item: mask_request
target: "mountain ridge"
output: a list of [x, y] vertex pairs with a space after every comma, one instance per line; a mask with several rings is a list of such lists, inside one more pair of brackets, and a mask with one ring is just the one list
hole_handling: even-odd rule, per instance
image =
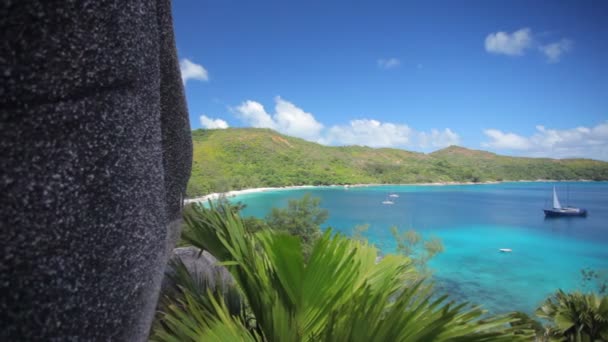
[[589, 179], [594, 180], [608, 180], [608, 162], [580, 158], [564, 159], [537, 158], [504, 156], [481, 150], [475, 150], [453, 145], [427, 154], [393, 148], [374, 148], [356, 145], [344, 146], [325, 146], [299, 138], [287, 136], [269, 129], [255, 128], [230, 128], [213, 130], [201, 129], [192, 131], [193, 145], [193, 169], [187, 192], [188, 197], [203, 195], [208, 193], [259, 187], [303, 185], [358, 184], [392, 184], [446, 182], [469, 182], [546, 179], [567, 180]]

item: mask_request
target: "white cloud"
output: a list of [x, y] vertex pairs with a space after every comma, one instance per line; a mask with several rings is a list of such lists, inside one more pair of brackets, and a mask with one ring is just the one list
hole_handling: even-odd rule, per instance
[[530, 144], [526, 138], [516, 134], [512, 133], [505, 133], [499, 130], [495, 129], [487, 129], [483, 131], [485, 135], [492, 139], [490, 142], [486, 142], [482, 143], [482, 146], [492, 148], [500, 149], [504, 149], [525, 150], [530, 148]]
[[278, 129], [277, 125], [269, 114], [265, 110], [262, 104], [254, 101], [247, 100], [242, 104], [234, 109], [234, 110], [240, 118], [242, 120], [249, 125], [253, 127], [261, 128], [265, 128]]
[[578, 127], [564, 130], [548, 129], [543, 126], [536, 126], [536, 131], [533, 135], [526, 137], [512, 133], [505, 133], [499, 130], [493, 129], [484, 130], [484, 133], [492, 140], [482, 143], [482, 146], [495, 149], [518, 150], [525, 155], [537, 157], [567, 158], [572, 157], [583, 157], [595, 159], [608, 160], [608, 120], [593, 127]]
[[460, 136], [448, 128], [441, 130], [433, 129], [429, 132], [423, 132], [415, 130], [404, 124], [399, 124], [369, 119], [350, 120], [349, 125], [337, 125], [330, 128], [319, 142], [328, 145], [361, 145], [373, 147], [396, 147], [419, 148], [425, 149], [432, 148], [441, 148], [453, 145], [458, 145], [460, 142]]
[[249, 100], [244, 102], [240, 105], [231, 109], [246, 125], [261, 128], [270, 128], [285, 134], [328, 145], [361, 145], [373, 147], [400, 147], [427, 148], [431, 147], [438, 148], [459, 144], [460, 136], [448, 128], [441, 130], [434, 129], [429, 132], [421, 132], [411, 129], [408, 125], [388, 122], [382, 122], [372, 119], [361, 119], [353, 120], [344, 125], [335, 125], [327, 128], [315, 118], [313, 114], [305, 111], [294, 104], [279, 97], [275, 97], [275, 114], [269, 114], [261, 103]]
[[286, 134], [295, 136], [310, 140], [319, 138], [320, 133], [323, 128], [323, 125], [317, 121], [312, 114], [304, 111], [290, 102], [284, 100], [277, 96], [275, 99], [276, 104], [275, 109], [274, 119], [279, 128], [280, 131]]
[[225, 129], [229, 127], [228, 123], [226, 121], [219, 119], [213, 119], [208, 117], [204, 115], [200, 115], [200, 122], [203, 127], [203, 128], [210, 129]]
[[404, 146], [408, 144], [413, 134], [413, 130], [406, 125], [401, 124], [385, 123], [370, 119], [362, 119], [360, 120], [352, 120], [349, 125], [333, 126], [329, 129], [326, 135], [320, 142], [329, 145], [363, 145], [373, 147], [387, 147]]
[[399, 59], [395, 58], [389, 58], [387, 59], [379, 59], [377, 60], [377, 64], [380, 68], [385, 69], [390, 69], [398, 67], [401, 63]]
[[539, 51], [545, 55], [549, 63], [555, 63], [559, 62], [561, 55], [571, 50], [573, 44], [572, 40], [564, 38], [559, 41], [544, 45], [533, 38], [532, 31], [528, 28], [523, 28], [510, 34], [509, 33], [500, 31], [495, 33], [490, 33], [485, 40], [485, 48], [487, 52], [498, 54], [503, 54], [513, 56], [520, 56], [524, 55], [526, 50], [533, 47], [537, 47]]
[[182, 59], [180, 62], [180, 68], [182, 80], [185, 86], [187, 81], [191, 79], [196, 80], [207, 81], [209, 80], [207, 71], [202, 65], [194, 63], [188, 59]]
[[419, 143], [420, 147], [425, 148], [427, 147], [442, 148], [452, 145], [460, 145], [460, 136], [454, 132], [449, 128], [447, 128], [442, 131], [436, 129], [432, 129], [430, 133], [420, 132], [419, 135]]
[[499, 32], [489, 34], [485, 40], [485, 48], [487, 52], [498, 54], [503, 54], [513, 56], [520, 56], [524, 54], [525, 50], [531, 47], [533, 42], [530, 28], [523, 28], [510, 34], [506, 32], [499, 31]]
[[563, 39], [559, 41], [545, 45], [539, 46], [539, 50], [544, 54], [545, 54], [549, 63], [558, 63], [562, 54], [571, 50], [573, 44], [571, 40], [567, 39]]
[[315, 141], [319, 139], [323, 125], [317, 121], [312, 114], [304, 111], [290, 102], [276, 96], [275, 101], [275, 112], [272, 116], [264, 109], [263, 105], [257, 102], [248, 100], [234, 109], [236, 113], [245, 123], [255, 127], [271, 128], [285, 134]]

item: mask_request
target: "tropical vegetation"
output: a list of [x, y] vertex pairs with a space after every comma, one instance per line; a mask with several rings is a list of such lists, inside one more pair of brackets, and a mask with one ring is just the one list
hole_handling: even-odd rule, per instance
[[444, 247], [442, 241], [437, 237], [431, 237], [425, 240], [420, 233], [412, 229], [402, 232], [395, 226], [390, 228], [392, 235], [396, 242], [396, 253], [406, 256], [412, 261], [418, 272], [423, 277], [429, 277], [431, 274], [427, 266], [428, 265], [428, 261], [438, 254], [444, 251]]
[[311, 196], [310, 194], [306, 194], [300, 199], [290, 199], [286, 208], [272, 208], [270, 213], [266, 216], [266, 223], [269, 229], [285, 232], [300, 239], [304, 256], [309, 256], [315, 243], [321, 236], [321, 230], [320, 226], [327, 220], [329, 214], [328, 210], [320, 208], [320, 198]]
[[428, 154], [411, 152], [399, 149], [352, 146], [329, 147], [300, 139], [283, 135], [269, 129], [247, 128], [231, 128], [219, 130], [198, 129], [192, 132], [194, 150], [192, 175], [186, 193], [190, 197], [212, 193], [247, 188], [303, 185], [416, 183], [437, 182], [469, 182], [549, 179], [562, 180], [575, 179], [608, 180], [608, 163], [586, 159], [571, 159], [523, 158], [502, 156], [487, 152], [453, 146]]
[[447, 296], [436, 296], [428, 285], [416, 280], [416, 270], [409, 258], [401, 255], [388, 255], [378, 262], [376, 249], [364, 242], [353, 240], [327, 231], [315, 241], [308, 259], [304, 256], [301, 239], [283, 232], [270, 229], [249, 233], [238, 213], [226, 208], [217, 208], [211, 203], [209, 208], [199, 205], [192, 206], [185, 215], [185, 220], [190, 228], [183, 238], [193, 246], [210, 252], [229, 270], [234, 280], [233, 290], [227, 291], [217, 286], [209, 286], [203, 291], [200, 286], [193, 286], [187, 272], [176, 273], [182, 276], [180, 294], [162, 306], [163, 310], [153, 335], [153, 340], [164, 341], [422, 341], [513, 341], [530, 339], [532, 335], [528, 330], [515, 332], [508, 324], [516, 320], [510, 317], [482, 317], [483, 311], [479, 308], [447, 301]]
[[608, 269], [603, 269], [595, 270], [588, 267], [580, 270], [582, 279], [582, 289], [589, 289], [597, 291], [599, 294], [603, 295], [608, 294]]
[[559, 290], [553, 295], [545, 300], [543, 304], [536, 310], [536, 314], [541, 318], [549, 320], [552, 324], [547, 329], [546, 335], [549, 340], [580, 342], [608, 341], [608, 296], [603, 296], [592, 293], [585, 294], [580, 292], [568, 293]]

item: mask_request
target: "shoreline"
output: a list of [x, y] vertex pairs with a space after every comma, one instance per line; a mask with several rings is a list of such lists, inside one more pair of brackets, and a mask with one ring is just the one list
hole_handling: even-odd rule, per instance
[[528, 183], [551, 182], [595, 182], [592, 180], [583, 179], [573, 180], [560, 180], [538, 179], [536, 180], [519, 180], [497, 181], [473, 182], [443, 182], [421, 183], [387, 184], [345, 184], [341, 185], [337, 184], [333, 185], [305, 185], [274, 187], [267, 187], [253, 188], [238, 190], [234, 190], [222, 193], [213, 193], [193, 198], [188, 198], [184, 199], [184, 204], [199, 202], [206, 202], [210, 200], [215, 200], [223, 195], [229, 198], [235, 197], [240, 195], [267, 192], [270, 191], [280, 191], [313, 188], [332, 188], [341, 187], [346, 189], [350, 188], [363, 187], [388, 186], [443, 186], [466, 185], [483, 185], [490, 184], [513, 183]]

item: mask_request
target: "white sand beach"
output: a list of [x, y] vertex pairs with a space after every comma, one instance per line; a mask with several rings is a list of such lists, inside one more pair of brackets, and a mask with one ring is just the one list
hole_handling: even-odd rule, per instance
[[209, 200], [213, 200], [217, 199], [221, 196], [232, 197], [245, 194], [257, 193], [271, 191], [292, 190], [296, 189], [313, 188], [318, 187], [311, 185], [303, 185], [299, 186], [273, 187], [252, 188], [248, 189], [230, 191], [225, 193], [213, 193], [200, 197], [193, 198], [184, 200], [185, 204], [196, 202], [206, 202]]
[[[501, 181], [469, 182], [444, 182], [422, 183], [394, 184], [360, 184], [338, 185], [322, 185], [318, 186], [310, 185], [288, 186], [282, 187], [270, 187], [254, 188], [230, 191], [225, 193], [213, 193], [200, 197], [185, 199], [184, 202], [186, 204], [196, 202], [206, 202], [209, 200], [214, 200], [223, 195], [227, 197], [234, 197], [239, 195], [273, 191], [291, 190], [313, 188], [324, 188], [341, 187], [345, 188], [383, 186], [439, 186], [462, 185], [470, 185], [493, 184], [517, 182], [562, 182], [558, 180], [538, 179], [536, 180], [509, 180]], [[582, 179], [577, 180], [568, 180], [566, 181], [588, 182], [591, 180]]]

